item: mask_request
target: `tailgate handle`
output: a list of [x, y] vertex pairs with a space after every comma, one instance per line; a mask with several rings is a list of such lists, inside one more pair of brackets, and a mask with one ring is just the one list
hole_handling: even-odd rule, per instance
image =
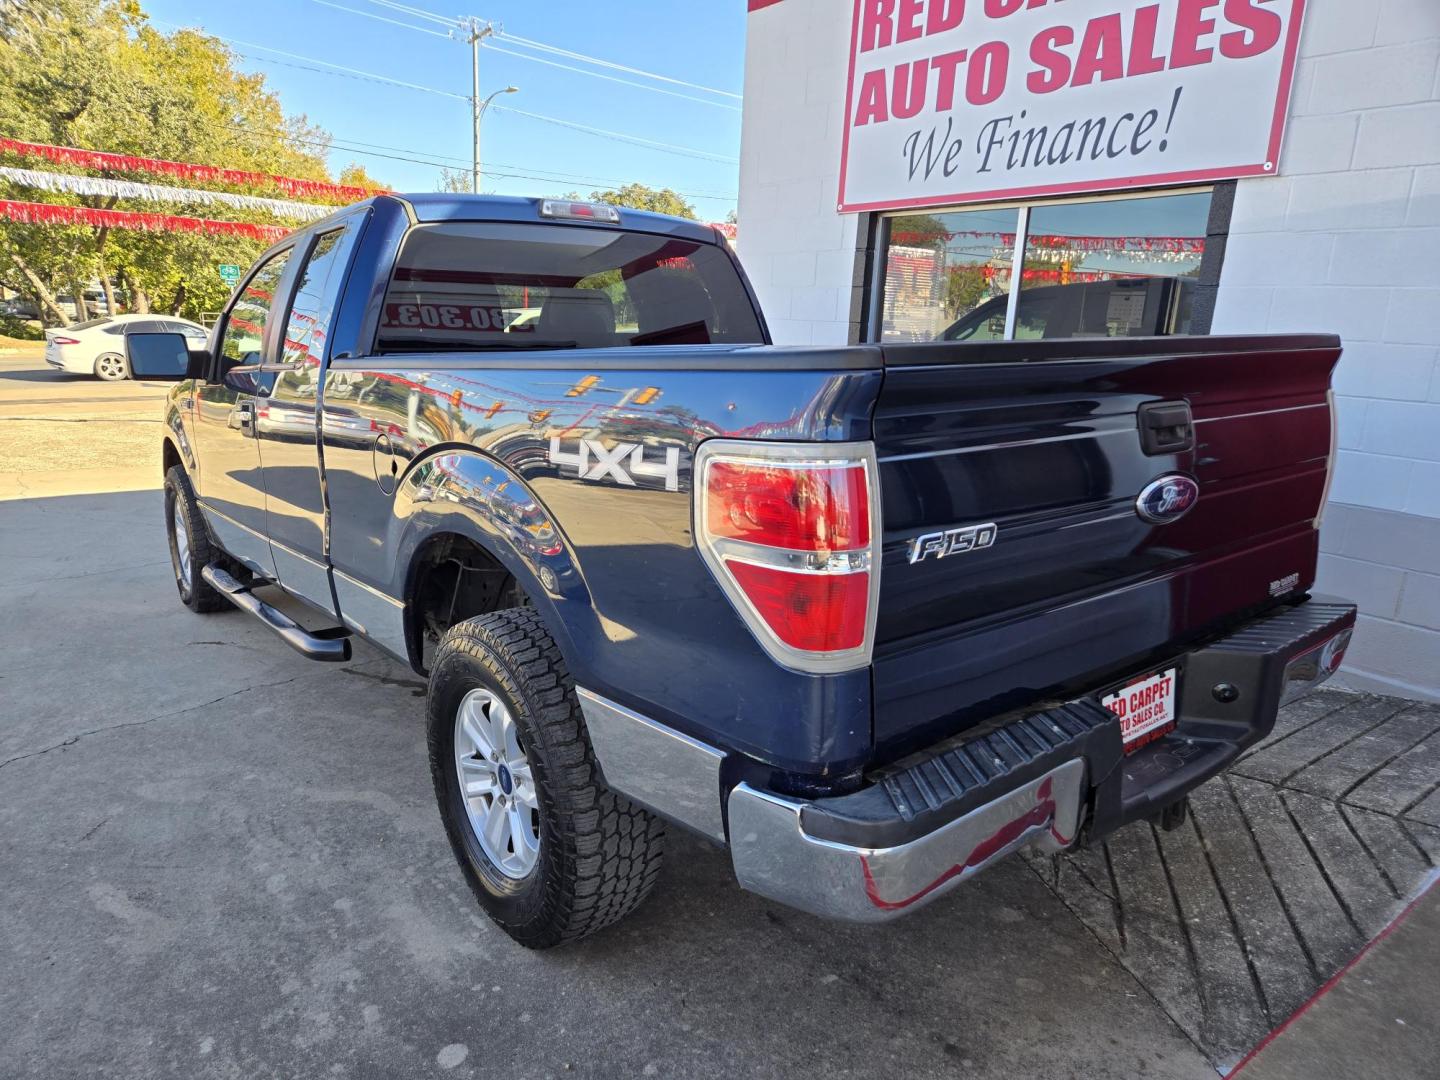
[[1194, 427], [1189, 403], [1184, 401], [1146, 403], [1140, 406], [1137, 413], [1139, 435], [1144, 453], [1150, 455], [1173, 454], [1191, 450], [1194, 446]]

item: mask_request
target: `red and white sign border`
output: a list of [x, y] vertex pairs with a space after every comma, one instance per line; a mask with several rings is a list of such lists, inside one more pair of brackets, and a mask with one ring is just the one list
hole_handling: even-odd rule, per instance
[[1287, 30], [1281, 69], [1265, 162], [1210, 169], [1151, 174], [1121, 179], [1101, 179], [1058, 184], [1009, 188], [857, 203], [848, 203], [845, 198], [850, 137], [855, 106], [854, 93], [857, 42], [863, 0], [854, 0], [847, 76], [845, 118], [840, 166], [837, 210], [841, 213], [854, 213], [967, 205], [987, 202], [1010, 201], [1060, 195], [1090, 193], [1207, 182], [1248, 177], [1275, 175], [1278, 166], [1298, 56], [1299, 42], [1306, 0], [1292, 0], [1292, 18]]

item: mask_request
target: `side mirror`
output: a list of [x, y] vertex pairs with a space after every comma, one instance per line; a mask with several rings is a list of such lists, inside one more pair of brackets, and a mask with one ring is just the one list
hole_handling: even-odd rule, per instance
[[189, 350], [187, 338], [181, 333], [142, 333], [126, 334], [126, 356], [132, 378], [138, 381], [172, 382], [196, 377], [203, 372], [206, 352], [193, 353]]

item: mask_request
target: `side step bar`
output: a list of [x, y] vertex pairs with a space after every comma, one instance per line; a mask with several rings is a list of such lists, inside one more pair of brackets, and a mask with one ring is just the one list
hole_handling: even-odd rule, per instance
[[299, 653], [312, 660], [327, 662], [346, 662], [352, 658], [352, 648], [347, 627], [334, 627], [312, 632], [301, 627], [281, 611], [256, 597], [247, 586], [243, 585], [227, 572], [212, 564], [202, 568], [202, 577], [236, 606], [259, 620]]

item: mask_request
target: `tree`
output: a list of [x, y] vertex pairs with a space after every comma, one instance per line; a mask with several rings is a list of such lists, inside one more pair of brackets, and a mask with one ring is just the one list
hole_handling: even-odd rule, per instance
[[457, 194], [471, 194], [472, 182], [472, 171], [462, 169], [452, 169], [442, 166], [440, 178], [436, 187], [437, 192]]
[[[233, 54], [218, 40], [191, 29], [162, 34], [149, 25], [135, 0], [48, 0], [43, 4], [0, 0], [0, 131], [30, 141], [105, 150], [318, 180], [328, 179], [329, 135], [300, 116], [287, 116], [262, 76], [236, 71]], [[146, 311], [152, 305], [194, 316], [221, 303], [227, 292], [216, 270], [218, 263], [251, 263], [263, 244], [242, 238], [76, 227], [30, 226], [0, 221], [0, 279], [42, 304], [50, 321], [66, 322], [54, 295], [69, 292], [77, 298], [77, 316], [85, 284], [98, 277], [115, 311], [112, 277], [123, 279], [132, 307]], [[117, 199], [46, 193], [42, 201], [18, 185], [0, 183], [0, 197], [103, 208], [157, 210], [153, 201], [122, 205]], [[296, 223], [257, 211], [227, 208], [223, 216], [232, 220], [292, 226]], [[178, 200], [162, 209], [197, 217], [217, 216], [213, 207]], [[134, 174], [112, 174], [119, 178], [196, 187], [207, 185]], [[246, 192], [275, 198], [275, 189], [260, 185]], [[43, 166], [48, 171], [67, 171], [58, 163]]]
[[593, 201], [693, 219], [697, 218], [695, 208], [671, 188], [655, 189], [639, 183], [631, 183], [616, 190], [592, 191], [589, 198]]
[[341, 170], [337, 182], [344, 185], [355, 186], [373, 190], [389, 190], [389, 185], [372, 177], [362, 164], [352, 162]]
[[892, 220], [890, 233], [891, 242], [904, 246], [941, 248], [949, 238], [950, 234], [941, 220], [934, 215], [926, 214], [901, 216]]
[[985, 267], [981, 265], [958, 265], [948, 269], [946, 273], [943, 307], [948, 318], [953, 318], [971, 310], [988, 297], [990, 290], [990, 281], [985, 274]]

